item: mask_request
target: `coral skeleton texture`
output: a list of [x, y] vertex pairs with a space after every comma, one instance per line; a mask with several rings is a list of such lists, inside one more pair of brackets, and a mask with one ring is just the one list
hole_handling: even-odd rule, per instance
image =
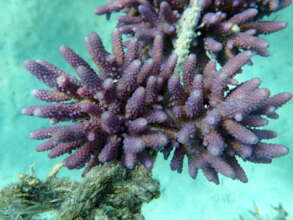
[[[31, 139], [48, 139], [38, 147], [37, 151], [50, 151], [49, 157], [53, 158], [68, 153], [69, 155], [63, 162], [70, 170], [85, 167], [83, 175], [95, 166], [119, 159], [125, 167], [131, 169], [139, 162], [148, 169], [152, 169], [157, 153], [162, 153], [166, 159], [171, 156], [170, 169], [182, 173], [184, 158], [188, 160], [189, 175], [194, 179], [200, 169], [209, 181], [219, 184], [219, 174], [247, 183], [246, 173], [239, 164], [239, 159], [256, 163], [271, 163], [272, 159], [287, 154], [289, 150], [285, 145], [269, 143], [265, 140], [277, 137], [276, 132], [262, 128], [268, 124], [268, 119], [277, 119], [279, 116], [276, 110], [290, 100], [293, 95], [287, 92], [271, 95], [269, 89], [261, 88], [261, 79], [255, 78], [242, 82], [236, 81], [235, 76], [241, 72], [244, 65], [252, 63], [251, 58], [256, 54], [267, 56], [268, 42], [258, 35], [273, 32], [286, 28], [287, 22], [259, 20], [264, 16], [290, 5], [289, 1], [268, 0], [250, 1], [197, 1], [201, 8], [197, 25], [192, 31], [196, 34], [187, 49], [188, 53], [183, 55], [177, 53], [180, 42], [174, 42], [181, 37], [184, 20], [180, 19], [189, 2], [181, 0], [155, 0], [151, 1], [141, 0], [112, 0], [106, 5], [96, 10], [97, 14], [109, 14], [123, 9], [126, 14], [119, 18], [119, 23], [112, 33], [112, 54], [104, 48], [101, 38], [94, 32], [85, 38], [85, 43], [92, 60], [98, 68], [98, 74], [87, 62], [68, 47], [62, 46], [59, 51], [77, 73], [78, 78], [43, 60], [27, 60], [24, 65], [28, 71], [48, 86], [52, 90], [34, 89], [32, 95], [49, 104], [26, 107], [22, 110], [23, 114], [49, 119], [51, 124], [72, 120], [72, 124], [39, 129], [31, 132]], [[182, 67], [176, 68], [181, 61]]]
[[[175, 53], [179, 56], [184, 55], [182, 59], [186, 59], [186, 54], [193, 53], [197, 55], [203, 67], [208, 61], [210, 56], [215, 57], [222, 64], [239, 52], [248, 49], [254, 51], [262, 56], [268, 56], [269, 54], [267, 49], [269, 45], [268, 41], [258, 36], [261, 34], [266, 34], [278, 31], [286, 27], [288, 23], [280, 21], [268, 21], [262, 18], [289, 5], [291, 1], [283, 0], [260, 0], [254, 1], [250, 0], [246, 1], [236, 0], [195, 0], [189, 1], [185, 0], [181, 1], [161, 0], [113, 0], [107, 5], [96, 10], [96, 14], [101, 14], [110, 13], [118, 10], [125, 9], [126, 13], [118, 18], [118, 27], [121, 32], [129, 34], [141, 40], [148, 41], [158, 35], [164, 36], [165, 44], [165, 49], [171, 52], [175, 49]], [[191, 41], [191, 45], [187, 45], [188, 53], [181, 48], [184, 42], [176, 40], [182, 35], [188, 35], [188, 39], [184, 41]], [[195, 28], [188, 17], [196, 17], [198, 24]], [[191, 14], [184, 16], [185, 11], [199, 14], [197, 17]], [[182, 29], [187, 21], [188, 29]], [[200, 4], [201, 10], [198, 9]]]

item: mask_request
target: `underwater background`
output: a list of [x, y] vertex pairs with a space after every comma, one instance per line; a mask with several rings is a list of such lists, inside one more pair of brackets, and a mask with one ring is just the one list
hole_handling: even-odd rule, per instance
[[[33, 163], [38, 177], [45, 177], [52, 168], [61, 158], [49, 160], [46, 153], [36, 153], [35, 148], [39, 143], [28, 138], [29, 131], [48, 125], [48, 121], [21, 115], [21, 109], [26, 106], [39, 103], [30, 94], [32, 89], [44, 87], [43, 85], [24, 69], [23, 64], [24, 59], [44, 59], [69, 72], [73, 72], [58, 52], [59, 46], [65, 45], [73, 49], [88, 61], [90, 61], [83, 42], [85, 36], [95, 30], [102, 38], [107, 48], [110, 50], [111, 32], [116, 22], [116, 15], [112, 16], [110, 21], [106, 20], [104, 16], [94, 16], [94, 9], [106, 2], [102, 0], [65, 0], [61, 1], [33, 0], [28, 1], [18, 0], [0, 0], [0, 128], [0, 187], [16, 181], [18, 173], [27, 173]], [[221, 184], [217, 186], [209, 182], [200, 174], [195, 181], [188, 176], [186, 166], [181, 175], [170, 170], [169, 163], [159, 156], [153, 170], [154, 177], [161, 182], [161, 197], [144, 206], [143, 211], [146, 220], [159, 220], [163, 219], [176, 220], [238, 220], [240, 215], [247, 216], [247, 210], [252, 208], [255, 201], [263, 214], [272, 215], [271, 205], [277, 206], [280, 202], [290, 214], [288, 220], [293, 219], [293, 117], [293, 103], [292, 101], [278, 111], [281, 117], [278, 121], [271, 120], [268, 127], [272, 128], [280, 135], [272, 142], [287, 145], [292, 150], [289, 155], [276, 159], [270, 165], [243, 164], [249, 179], [249, 183], [245, 184], [225, 178], [221, 178]], [[271, 56], [267, 58], [257, 56], [253, 58], [254, 66], [245, 68], [245, 74], [240, 75], [241, 80], [257, 77], [262, 79], [262, 87], [270, 88], [272, 94], [286, 91], [293, 92], [293, 57], [292, 53], [293, 45], [293, 6], [273, 14], [270, 19], [275, 20], [289, 21], [289, 26], [284, 30], [266, 37], [271, 45], [269, 49]], [[63, 169], [58, 175], [76, 179], [80, 179], [80, 171], [75, 171]], [[252, 219], [248, 217], [244, 220]]]

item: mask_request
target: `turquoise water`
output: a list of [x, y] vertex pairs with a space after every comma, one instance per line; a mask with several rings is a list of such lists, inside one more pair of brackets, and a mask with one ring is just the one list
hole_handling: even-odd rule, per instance
[[[0, 0], [1, 9], [0, 18], [0, 157], [0, 187], [17, 180], [17, 174], [21, 172], [28, 172], [28, 168], [33, 162], [38, 176], [45, 177], [54, 164], [62, 159], [48, 160], [46, 153], [36, 153], [34, 149], [39, 143], [29, 139], [28, 135], [31, 130], [47, 125], [47, 121], [21, 115], [20, 111], [22, 107], [38, 103], [30, 94], [31, 90], [35, 88], [42, 88], [42, 84], [25, 71], [22, 64], [24, 59], [44, 59], [72, 73], [72, 71], [62, 58], [58, 51], [59, 45], [66, 45], [72, 48], [89, 61], [89, 57], [83, 43], [83, 37], [95, 30], [103, 39], [107, 47], [110, 48], [111, 31], [116, 22], [107, 22], [104, 17], [98, 17], [93, 14], [93, 10], [105, 2], [96, 0], [76, 1], [78, 0], [46, 1], [32, 0], [28, 1], [18, 0]], [[169, 162], [165, 161], [160, 157], [157, 162], [154, 169], [154, 176], [161, 181], [162, 197], [143, 207], [143, 212], [147, 220], [159, 220], [163, 219], [174, 220], [236, 220], [249, 209], [250, 209], [255, 201], [265, 214], [271, 214], [271, 205], [282, 203], [292, 216], [287, 219], [293, 219], [293, 146], [292, 142], [293, 108], [293, 100], [279, 111], [281, 118], [275, 121], [271, 121], [269, 127], [278, 132], [279, 137], [274, 139], [274, 143], [281, 143], [291, 147], [291, 154], [276, 160], [270, 165], [243, 164], [249, 177], [249, 183], [243, 184], [226, 178], [221, 180], [221, 184], [216, 186], [208, 182], [200, 175], [196, 180], [192, 180], [186, 173], [178, 174], [170, 171]], [[240, 75], [242, 79], [254, 77], [261, 77], [263, 82], [262, 86], [270, 88], [273, 94], [283, 91], [293, 91], [293, 59], [292, 55], [293, 41], [293, 16], [293, 5], [287, 9], [277, 13], [271, 19], [285, 20], [291, 23], [287, 29], [266, 37], [271, 43], [270, 50], [271, 56], [267, 58], [258, 57], [254, 59], [255, 66], [246, 68], [246, 74]], [[79, 179], [80, 171], [68, 171], [64, 169], [59, 174]], [[115, 21], [114, 15], [111, 21]]]

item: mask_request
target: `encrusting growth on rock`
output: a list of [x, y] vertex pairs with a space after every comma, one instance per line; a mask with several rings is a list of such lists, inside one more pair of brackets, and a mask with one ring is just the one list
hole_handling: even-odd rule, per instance
[[174, 52], [178, 57], [178, 59], [175, 71], [177, 73], [181, 71], [182, 71], [184, 62], [186, 58], [190, 52], [191, 42], [197, 41], [196, 40], [197, 35], [194, 31], [198, 24], [200, 18], [202, 7], [203, 2], [200, 0], [191, 0], [179, 20], [176, 29], [176, 36], [177, 36], [176, 40], [174, 44]]
[[1, 220], [8, 220], [12, 219], [19, 220], [25, 220], [40, 219], [44, 213], [50, 213], [55, 216], [59, 220], [71, 220], [75, 219], [90, 220], [96, 219], [103, 220], [118, 220], [122, 219], [143, 220], [144, 218], [141, 214], [141, 210], [142, 204], [147, 203], [159, 196], [159, 182], [153, 179], [150, 172], [139, 165], [134, 169], [130, 171], [125, 169], [118, 162], [111, 162], [93, 169], [81, 182], [77, 182], [64, 178], [56, 177], [63, 164], [58, 164], [54, 167], [45, 180], [41, 180], [35, 176], [34, 172], [30, 174], [19, 174], [19, 182], [11, 184], [4, 188], [0, 192], [0, 216]]

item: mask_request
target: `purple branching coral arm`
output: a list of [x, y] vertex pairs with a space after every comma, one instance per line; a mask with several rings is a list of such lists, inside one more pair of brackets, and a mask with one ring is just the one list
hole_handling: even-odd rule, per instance
[[279, 21], [267, 21], [265, 16], [275, 12], [284, 8], [291, 4], [291, 0], [261, 0], [257, 1], [249, 0], [216, 1], [204, 0], [195, 0], [191, 1], [179, 0], [152, 0], [148, 1], [142, 0], [112, 0], [106, 5], [96, 10], [97, 14], [101, 15], [123, 10], [125, 14], [119, 17], [118, 27], [121, 32], [135, 37], [147, 44], [158, 35], [164, 36], [165, 47], [171, 54], [174, 50], [180, 60], [178, 65], [181, 65], [190, 53], [194, 53], [200, 61], [200, 68], [203, 68], [208, 62], [210, 57], [217, 59], [222, 65], [230, 58], [245, 50], [250, 50], [262, 56], [269, 56], [268, 49], [269, 45], [268, 41], [260, 37], [261, 34], [269, 34], [283, 29], [287, 26], [287, 22]]
[[52, 90], [33, 90], [33, 96], [48, 104], [27, 107], [22, 110], [24, 114], [48, 119], [53, 124], [70, 120], [72, 124], [39, 129], [31, 132], [31, 139], [45, 140], [36, 151], [50, 151], [49, 157], [53, 158], [65, 154], [70, 154], [63, 162], [70, 169], [78, 169], [84, 167], [84, 175], [93, 167], [114, 160], [119, 160], [126, 167], [131, 169], [139, 162], [150, 170], [158, 153], [163, 153], [166, 158], [172, 156], [170, 167], [173, 171], [182, 172], [184, 159], [187, 158], [190, 177], [196, 178], [198, 170], [202, 170], [207, 179], [217, 184], [219, 183], [218, 174], [242, 181], [247, 182], [246, 174], [239, 164], [239, 159], [256, 163], [270, 163], [272, 159], [288, 153], [288, 148], [284, 145], [268, 143], [264, 140], [276, 137], [275, 132], [261, 128], [269, 123], [267, 118], [278, 118], [276, 110], [291, 99], [291, 93], [281, 93], [271, 97], [269, 90], [260, 87], [260, 79], [256, 78], [238, 84], [233, 78], [250, 60], [254, 53], [248, 50], [231, 57], [221, 68], [216, 69], [216, 59], [210, 59], [200, 73], [199, 64], [196, 54], [190, 54], [185, 61], [182, 74], [183, 82], [175, 71], [177, 56], [173, 54], [165, 56], [162, 35], [155, 36], [152, 48], [147, 52], [137, 38], [132, 38], [125, 46], [122, 41], [122, 33], [118, 28], [113, 30], [113, 54], [106, 51], [99, 36], [94, 32], [86, 38], [86, 45], [92, 59], [99, 69], [99, 74], [82, 58], [69, 48], [62, 46], [60, 52], [77, 73], [78, 79], [44, 61], [25, 61], [25, 68]]

